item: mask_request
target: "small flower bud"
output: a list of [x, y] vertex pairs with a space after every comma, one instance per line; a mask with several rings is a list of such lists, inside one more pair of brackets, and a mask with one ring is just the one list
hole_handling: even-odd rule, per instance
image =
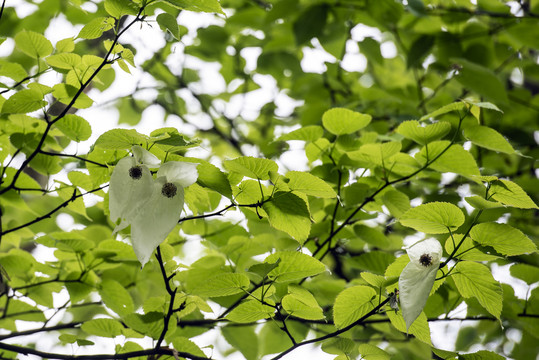
[[129, 175], [132, 179], [139, 180], [142, 176], [142, 167], [139, 165], [138, 165], [131, 167], [129, 170]]
[[161, 193], [166, 197], [171, 198], [175, 196], [177, 192], [177, 186], [172, 183], [165, 183], [162, 188], [162, 189]]

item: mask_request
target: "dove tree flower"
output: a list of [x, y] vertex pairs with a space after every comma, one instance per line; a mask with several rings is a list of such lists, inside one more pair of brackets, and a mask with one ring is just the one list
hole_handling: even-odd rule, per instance
[[128, 226], [135, 215], [140, 206], [149, 199], [151, 195], [153, 178], [149, 168], [155, 168], [159, 166], [160, 160], [148, 151], [137, 145], [132, 147], [133, 157], [125, 157], [118, 162], [111, 176], [109, 188], [109, 208], [111, 220], [116, 224], [119, 218], [120, 222], [116, 227], [113, 233], [114, 234]]
[[181, 212], [184, 205], [184, 188], [192, 184], [197, 180], [198, 174], [196, 168], [198, 164], [185, 162], [172, 161], [161, 165], [157, 173], [157, 178], [151, 185], [150, 196], [139, 203], [139, 209], [135, 214], [131, 222], [131, 240], [136, 255], [142, 266], [146, 264], [157, 246], [163, 242], [179, 221]]
[[407, 249], [407, 253], [410, 259], [410, 261], [403, 270], [399, 278], [399, 292], [400, 302], [404, 319], [408, 330], [412, 324], [421, 313], [426, 303], [434, 283], [442, 255], [442, 247], [436, 239], [430, 238], [418, 242]]

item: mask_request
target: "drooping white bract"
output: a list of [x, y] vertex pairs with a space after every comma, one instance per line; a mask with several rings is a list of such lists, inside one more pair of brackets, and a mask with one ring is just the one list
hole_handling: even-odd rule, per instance
[[172, 161], [166, 163], [161, 166], [157, 173], [157, 179], [153, 182], [151, 195], [148, 200], [141, 204], [142, 208], [136, 214], [131, 224], [131, 240], [136, 255], [142, 266], [146, 264], [153, 252], [165, 239], [179, 221], [181, 212], [184, 204], [184, 188], [194, 183], [198, 177], [198, 173], [196, 169], [197, 164], [184, 162]]
[[435, 239], [430, 238], [418, 242], [407, 249], [407, 251], [410, 261], [403, 270], [399, 278], [399, 295], [403, 316], [406, 323], [407, 330], [421, 313], [426, 303], [435, 280], [442, 255], [442, 248], [439, 242]]
[[140, 204], [148, 200], [151, 195], [153, 178], [148, 166], [152, 168], [158, 167], [160, 162], [158, 158], [140, 146], [136, 145], [132, 147], [133, 157], [125, 157], [118, 162], [112, 173], [109, 186], [109, 210], [111, 219], [115, 224], [119, 218], [121, 223], [116, 226], [113, 234], [127, 227], [140, 207]]

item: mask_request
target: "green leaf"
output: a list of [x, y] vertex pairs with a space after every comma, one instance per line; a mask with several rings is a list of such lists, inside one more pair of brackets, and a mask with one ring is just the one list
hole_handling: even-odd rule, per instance
[[239, 305], [226, 316], [227, 319], [233, 322], [242, 323], [248, 323], [272, 317], [275, 311], [276, 310], [272, 307], [261, 303], [257, 300], [247, 300]]
[[172, 343], [173, 347], [178, 351], [179, 351], [202, 357], [207, 357], [204, 353], [194, 342], [187, 338], [182, 336], [174, 336]]
[[26, 90], [22, 90], [14, 94], [3, 103], [2, 112], [8, 114], [27, 113], [41, 109], [47, 105], [47, 102], [43, 100], [43, 94], [36, 90], [32, 89], [28, 89]]
[[489, 194], [491, 194], [491, 198], [500, 202], [505, 205], [525, 209], [537, 209], [539, 208], [534, 202], [519, 185], [509, 180], [497, 180], [492, 182], [490, 187]]
[[120, 149], [130, 149], [134, 145], [144, 145], [146, 141], [146, 136], [139, 133], [135, 130], [129, 129], [113, 129], [106, 132], [99, 137], [95, 142], [95, 146], [100, 148], [113, 150]]
[[430, 234], [442, 234], [457, 230], [465, 221], [464, 215], [458, 207], [450, 203], [440, 202], [430, 202], [432, 203], [423, 204], [409, 210], [400, 219], [401, 224], [419, 231]]
[[131, 313], [125, 316], [122, 320], [129, 328], [154, 339], [158, 339], [163, 329], [163, 313], [159, 312], [150, 312], [146, 314]]
[[79, 93], [79, 89], [73, 86], [66, 84], [62, 83], [54, 86], [53, 95], [62, 103], [67, 105], [70, 104], [74, 97], [77, 96], [73, 106], [80, 109], [84, 109], [89, 107], [93, 105], [93, 100], [87, 95], [83, 92]]
[[104, 5], [105, 9], [109, 15], [119, 20], [123, 15], [137, 15], [139, 8], [134, 1], [127, 0], [105, 0]]
[[232, 172], [236, 172], [244, 176], [251, 178], [263, 180], [269, 180], [269, 172], [278, 172], [278, 165], [274, 161], [267, 159], [256, 158], [248, 156], [244, 156], [231, 160], [227, 160], [223, 163], [226, 169]]
[[428, 167], [441, 172], [453, 172], [465, 176], [481, 175], [476, 162], [473, 156], [460, 145], [456, 144], [451, 145], [447, 150], [446, 148], [450, 145], [450, 141], [435, 141], [422, 148], [420, 152], [415, 155], [416, 159], [424, 166], [427, 162], [427, 161], [432, 162]]
[[462, 84], [464, 88], [469, 89], [489, 99], [498, 104], [506, 104], [508, 101], [507, 93], [503, 84], [493, 71], [478, 64], [460, 58], [451, 60], [461, 66], [455, 78]]
[[175, 39], [179, 40], [181, 36], [180, 33], [180, 29], [178, 25], [178, 23], [175, 17], [170, 14], [166, 13], [162, 13], [157, 16], [156, 20], [157, 22], [160, 26], [163, 31], [164, 31], [168, 30], [172, 35]]
[[388, 360], [391, 358], [390, 354], [383, 350], [373, 345], [367, 343], [365, 344], [360, 344], [359, 347], [359, 351], [363, 359], [368, 360]]
[[489, 269], [485, 265], [468, 261], [462, 261], [457, 263], [453, 272], [452, 277], [459, 292], [464, 298], [468, 298], [472, 297], [476, 298], [479, 302], [487, 311], [498, 319], [500, 318], [502, 307], [502, 290], [500, 285], [493, 277]]
[[470, 232], [472, 239], [482, 245], [494, 247], [493, 248], [498, 252], [504, 255], [512, 256], [535, 252], [537, 250], [535, 244], [519, 230], [509, 225], [492, 222], [487, 223], [482, 223], [474, 226]]
[[406, 121], [400, 124], [396, 131], [398, 133], [409, 139], [414, 141], [421, 145], [425, 145], [435, 140], [442, 138], [450, 132], [451, 128], [451, 124], [447, 122], [442, 121], [431, 124], [426, 126], [422, 126], [420, 122], [415, 120], [409, 120], [411, 121]]
[[495, 353], [494, 353], [490, 351], [482, 350], [475, 353], [467, 354], [459, 354], [459, 359], [466, 360], [502, 360], [506, 359], [505, 357]]
[[322, 120], [324, 128], [334, 135], [341, 135], [353, 133], [367, 126], [371, 120], [371, 115], [363, 114], [344, 108], [334, 108], [327, 111], [323, 114]]
[[392, 215], [397, 218], [401, 217], [404, 213], [410, 209], [410, 201], [407, 195], [402, 192], [395, 189], [393, 189], [384, 193], [382, 200], [384, 204], [388, 209], [391, 214]]
[[173, 6], [181, 9], [198, 12], [210, 12], [225, 14], [222, 9], [218, 1], [219, 0], [198, 0], [195, 2], [188, 0], [163, 0]]
[[202, 186], [216, 191], [230, 199], [232, 196], [232, 192], [229, 181], [226, 175], [218, 168], [210, 163], [205, 162], [197, 165], [198, 176], [197, 183]]
[[287, 184], [290, 190], [297, 191], [301, 192], [307, 195], [323, 198], [335, 198], [337, 195], [331, 186], [321, 179], [309, 173], [305, 172], [291, 171], [286, 174], [286, 177], [290, 180]]
[[352, 324], [371, 311], [374, 307], [372, 300], [376, 297], [376, 293], [373, 288], [366, 286], [354, 286], [343, 290], [337, 297], [333, 309], [333, 315], [335, 326], [340, 329]]
[[326, 271], [326, 267], [318, 260], [308, 255], [299, 252], [285, 251], [281, 251], [270, 255], [263, 261], [266, 263], [274, 264], [280, 259], [278, 266], [276, 268], [269, 272], [268, 277], [276, 282], [287, 282], [296, 280], [300, 280], [307, 277], [314, 276]]
[[70, 53], [62, 53], [58, 54], [49, 56], [46, 60], [49, 65], [56, 68], [63, 69], [71, 70], [77, 67], [82, 62], [82, 58], [78, 54]]
[[131, 296], [124, 286], [115, 280], [111, 279], [107, 279], [102, 282], [99, 288], [99, 293], [105, 305], [109, 308], [116, 313], [121, 316], [127, 315], [133, 313], [135, 309]]
[[77, 37], [77, 38], [90, 39], [96, 39], [100, 37], [104, 32], [109, 30], [113, 28], [115, 22], [114, 18], [110, 17], [99, 17], [95, 18], [89, 22], [82, 28]]
[[531, 285], [539, 281], [539, 267], [530, 265], [527, 264], [519, 263], [517, 264], [513, 264], [510, 269], [510, 274], [515, 277], [524, 281], [529, 285]]
[[466, 103], [459, 101], [458, 102], [454, 102], [446, 105], [426, 115], [425, 115], [418, 120], [421, 122], [430, 119], [435, 119], [442, 115], [446, 114], [450, 112], [463, 110], [467, 108], [467, 107]]
[[226, 341], [236, 350], [238, 350], [242, 353], [246, 360], [254, 360], [258, 359], [258, 337], [255, 333], [253, 327], [241, 326], [242, 327], [237, 326], [233, 327], [232, 326], [222, 327], [221, 331]]
[[95, 319], [84, 322], [81, 326], [81, 329], [88, 334], [93, 335], [104, 337], [113, 338], [122, 334], [123, 327], [120, 322], [112, 319], [101, 318], [99, 319]]
[[328, 5], [321, 3], [323, 4], [310, 6], [301, 13], [293, 23], [293, 29], [296, 40], [298, 46], [308, 41], [314, 37], [321, 35], [326, 23], [328, 15]]
[[250, 281], [248, 277], [244, 274], [238, 273], [224, 273], [207, 279], [202, 283], [195, 287], [192, 291], [193, 294], [205, 297], [218, 297], [231, 295], [244, 292], [249, 287]]
[[468, 236], [462, 241], [463, 234], [453, 234], [453, 238], [449, 237], [447, 239], [445, 242], [445, 249], [448, 254], [452, 254], [456, 245], [460, 244], [458, 249], [454, 256], [460, 260], [481, 261], [487, 261], [494, 260], [498, 258], [498, 256], [489, 254], [484, 252], [477, 249], [477, 244]]
[[16, 45], [18, 49], [27, 55], [33, 58], [42, 58], [47, 56], [52, 53], [53, 49], [51, 42], [41, 34], [31, 31], [23, 30], [18, 32], [15, 36], [14, 40]]
[[361, 146], [359, 150], [347, 153], [348, 157], [353, 160], [360, 161], [364, 161], [372, 163], [379, 166], [383, 166], [389, 169], [390, 165], [386, 163], [391, 157], [399, 152], [402, 146], [401, 142], [395, 141], [392, 141], [384, 143], [366, 144]]
[[58, 41], [56, 44], [56, 51], [57, 53], [70, 52], [74, 51], [75, 47], [74, 40], [72, 37], [70, 37]]
[[494, 208], [503, 207], [502, 203], [497, 202], [489, 201], [480, 196], [473, 196], [471, 197], [467, 197], [466, 196], [465, 201], [473, 207], [480, 210]]
[[398, 331], [405, 333], [409, 333], [413, 335], [418, 339], [423, 342], [429, 345], [432, 345], [431, 341], [430, 330], [427, 318], [424, 312], [422, 312], [414, 323], [410, 327], [406, 332], [406, 325], [405, 321], [400, 312], [396, 315], [393, 311], [389, 311], [386, 313], [391, 323]]
[[270, 225], [276, 229], [283, 231], [287, 233], [301, 244], [306, 240], [310, 232], [311, 226], [310, 212], [304, 199], [290, 192], [277, 191], [271, 199], [262, 205], [263, 210], [267, 213]]
[[14, 63], [0, 60], [0, 76], [5, 76], [10, 78], [17, 82], [27, 77], [27, 73], [23, 66], [17, 63]]
[[287, 287], [289, 292], [282, 300], [282, 306], [290, 315], [304, 319], [313, 320], [325, 319], [322, 309], [312, 294], [301, 286], [291, 284]]
[[322, 137], [324, 132], [322, 127], [315, 125], [305, 126], [282, 135], [275, 141], [283, 141], [298, 140], [302, 141], [313, 142], [317, 140]]
[[489, 127], [485, 126], [474, 126], [465, 128], [464, 133], [465, 137], [470, 140], [475, 144], [481, 147], [492, 150], [509, 154], [515, 153], [515, 151], [508, 141], [499, 133], [495, 130]]
[[60, 121], [55, 122], [55, 126], [61, 131], [69, 138], [77, 142], [83, 141], [89, 139], [92, 133], [90, 124], [83, 118], [77, 115], [72, 114], [68, 114], [59, 120]]

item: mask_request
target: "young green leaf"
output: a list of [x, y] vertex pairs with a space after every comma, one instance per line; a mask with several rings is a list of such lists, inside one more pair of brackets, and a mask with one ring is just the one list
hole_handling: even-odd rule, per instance
[[274, 161], [267, 159], [256, 158], [248, 156], [244, 156], [231, 160], [227, 160], [223, 163], [226, 169], [232, 172], [236, 172], [244, 176], [255, 179], [265, 180], [269, 180], [269, 171], [278, 172], [278, 165]]
[[78, 54], [70, 53], [59, 53], [61, 54], [51, 55], [45, 59], [50, 66], [60, 69], [65, 69], [69, 70], [73, 69], [78, 66], [82, 62], [82, 58]]
[[90, 125], [87, 120], [77, 115], [71, 114], [66, 114], [63, 118], [56, 122], [55, 121], [55, 126], [61, 131], [69, 138], [74, 141], [78, 142], [86, 140], [90, 137], [92, 133]]
[[239, 305], [226, 316], [227, 319], [233, 322], [240, 323], [248, 323], [272, 317], [275, 311], [273, 307], [263, 304], [257, 300], [247, 300]]
[[359, 130], [367, 126], [371, 120], [371, 115], [363, 114], [344, 108], [334, 108], [325, 112], [322, 118], [323, 126], [331, 133], [335, 135], [342, 135], [354, 133]]
[[181, 36], [180, 33], [180, 29], [178, 25], [178, 23], [175, 17], [168, 13], [162, 13], [157, 16], [156, 20], [157, 22], [160, 26], [163, 31], [164, 31], [168, 30], [173, 37], [178, 40], [179, 40]]
[[537, 249], [534, 243], [519, 230], [509, 225], [492, 222], [487, 223], [482, 223], [474, 226], [470, 232], [470, 235], [473, 240], [485, 246], [491, 246], [498, 252], [504, 255], [512, 256], [535, 252]]
[[459, 292], [464, 298], [468, 298], [472, 297], [476, 298], [479, 302], [487, 311], [498, 319], [500, 318], [502, 307], [502, 290], [500, 285], [493, 277], [489, 269], [485, 265], [468, 261], [461, 261], [455, 265], [455, 269], [451, 275]]
[[243, 292], [248, 288], [250, 283], [249, 279], [245, 274], [239, 273], [225, 273], [210, 278], [200, 284], [192, 290], [192, 293], [204, 297], [216, 297], [227, 296]]
[[364, 343], [359, 345], [359, 351], [363, 359], [368, 360], [390, 360], [391, 356], [390, 354], [383, 350], [378, 347], [368, 343]]
[[134, 312], [134, 304], [131, 296], [124, 286], [121, 285], [118, 281], [111, 279], [107, 279], [102, 282], [99, 288], [99, 293], [105, 305], [120, 316], [126, 315]]
[[393, 189], [384, 193], [382, 200], [384, 204], [388, 209], [391, 214], [392, 215], [397, 218], [401, 217], [404, 213], [410, 209], [410, 201], [407, 195], [400, 191], [395, 189]]
[[400, 221], [402, 225], [413, 228], [418, 231], [433, 234], [442, 234], [457, 230], [465, 221], [464, 215], [458, 207], [450, 203], [440, 202], [433, 202], [431, 203], [423, 204], [409, 210], [401, 217]]
[[507, 94], [504, 86], [500, 80], [493, 71], [476, 63], [471, 62], [464, 59], [460, 58], [451, 60], [455, 62], [461, 67], [458, 72], [456, 78], [464, 87], [480, 94], [498, 104], [506, 104], [508, 100]]
[[429, 324], [426, 316], [424, 312], [421, 313], [415, 322], [407, 329], [404, 319], [400, 313], [396, 315], [394, 311], [389, 311], [386, 313], [392, 325], [398, 330], [404, 333], [409, 333], [413, 335], [418, 339], [428, 345], [432, 345], [431, 338], [431, 334]]
[[5, 101], [2, 107], [2, 112], [8, 114], [27, 113], [41, 109], [47, 105], [47, 103], [43, 98], [43, 94], [38, 91], [34, 89], [29, 89], [25, 90], [22, 90], [14, 94], [9, 98]]
[[112, 319], [104, 318], [96, 319], [84, 322], [81, 326], [81, 329], [88, 334], [97, 336], [113, 338], [122, 334], [123, 327], [120, 322]]
[[492, 199], [496, 200], [505, 205], [525, 209], [537, 209], [539, 208], [534, 202], [520, 186], [509, 180], [505, 180], [501, 179], [492, 182], [490, 188], [489, 193]]
[[202, 12], [219, 13], [225, 15], [220, 5], [218, 0], [199, 0], [194, 2], [187, 0], [163, 0], [173, 6], [181, 9], [198, 12]]
[[302, 141], [313, 142], [322, 137], [324, 132], [322, 127], [315, 125], [311, 125], [309, 126], [305, 126], [282, 135], [275, 141], [281, 141], [298, 140]]
[[337, 195], [331, 186], [321, 179], [309, 173], [305, 172], [291, 171], [286, 174], [286, 177], [290, 180], [287, 184], [290, 190], [301, 192], [307, 195], [324, 198], [333, 198], [337, 196]]
[[451, 128], [451, 124], [447, 122], [442, 121], [427, 125], [423, 127], [419, 121], [413, 120], [409, 120], [411, 121], [406, 121], [400, 124], [396, 131], [398, 133], [409, 139], [414, 141], [421, 145], [425, 145], [435, 140], [442, 138], [450, 132]]
[[354, 286], [343, 290], [337, 297], [333, 309], [333, 315], [335, 326], [340, 329], [352, 324], [361, 318], [374, 308], [372, 301], [376, 296], [376, 292], [373, 288], [366, 286]]
[[302, 244], [307, 238], [310, 232], [311, 226], [310, 212], [304, 199], [291, 192], [287, 192], [277, 191], [271, 199], [263, 204], [262, 208], [267, 214], [270, 225], [274, 228], [285, 232]]
[[375, 165], [389, 167], [387, 162], [391, 157], [399, 152], [402, 146], [401, 142], [395, 141], [392, 141], [384, 143], [366, 144], [361, 146], [359, 150], [347, 153], [348, 157], [353, 160], [360, 161], [365, 161], [371, 163]]
[[53, 49], [51, 42], [44, 36], [38, 33], [31, 31], [23, 30], [18, 32], [15, 36], [15, 43], [18, 49], [27, 55], [33, 58], [42, 58], [47, 56], [52, 53]]
[[319, 320], [325, 318], [322, 310], [315, 298], [310, 292], [302, 287], [296, 285], [290, 284], [288, 288], [289, 293], [283, 297], [282, 302], [283, 307], [290, 315], [304, 319], [313, 320]]
[[114, 150], [119, 149], [130, 149], [134, 145], [142, 145], [146, 143], [147, 137], [139, 133], [135, 130], [129, 129], [112, 129], [102, 134], [96, 141], [94, 146], [104, 149]]
[[299, 252], [287, 251], [280, 251], [268, 256], [263, 262], [273, 264], [280, 259], [279, 265], [276, 268], [269, 272], [268, 277], [276, 282], [287, 282], [296, 280], [300, 280], [304, 278], [317, 275], [325, 271], [326, 269], [325, 265], [318, 260], [308, 255]]
[[465, 201], [473, 207], [480, 210], [494, 208], [503, 207], [503, 206], [500, 202], [489, 201], [480, 196], [470, 196], [472, 197], [467, 197], [466, 196]]
[[453, 237], [448, 237], [445, 242], [445, 249], [448, 254], [452, 254], [456, 246], [460, 244], [458, 250], [453, 256], [461, 260], [480, 261], [487, 261], [494, 260], [498, 258], [498, 256], [490, 254], [477, 248], [477, 244], [468, 236], [462, 241], [463, 234], [453, 234]]
[[474, 126], [465, 128], [464, 133], [465, 137], [472, 141], [472, 143], [484, 148], [492, 150], [509, 154], [515, 153], [515, 151], [508, 141], [499, 133], [495, 130], [489, 127], [485, 126]]
[[100, 37], [104, 32], [109, 30], [113, 28], [115, 22], [114, 18], [110, 17], [99, 17], [95, 18], [86, 24], [80, 31], [77, 38], [88, 39], [96, 39]]
[[128, 0], [105, 0], [104, 5], [105, 9], [109, 15], [119, 20], [123, 15], [135, 15], [138, 13], [139, 9], [135, 2]]
[[230, 184], [228, 179], [226, 175], [218, 168], [210, 163], [205, 162], [200, 164], [199, 164], [197, 168], [199, 175], [197, 183], [202, 186], [216, 191], [228, 198], [232, 198], [232, 192]]
[[442, 172], [453, 172], [465, 176], [480, 175], [479, 169], [473, 156], [460, 145], [454, 144], [447, 148], [450, 143], [451, 142], [442, 140], [430, 143], [421, 149], [415, 156], [419, 163], [424, 164], [430, 162], [429, 168]]

